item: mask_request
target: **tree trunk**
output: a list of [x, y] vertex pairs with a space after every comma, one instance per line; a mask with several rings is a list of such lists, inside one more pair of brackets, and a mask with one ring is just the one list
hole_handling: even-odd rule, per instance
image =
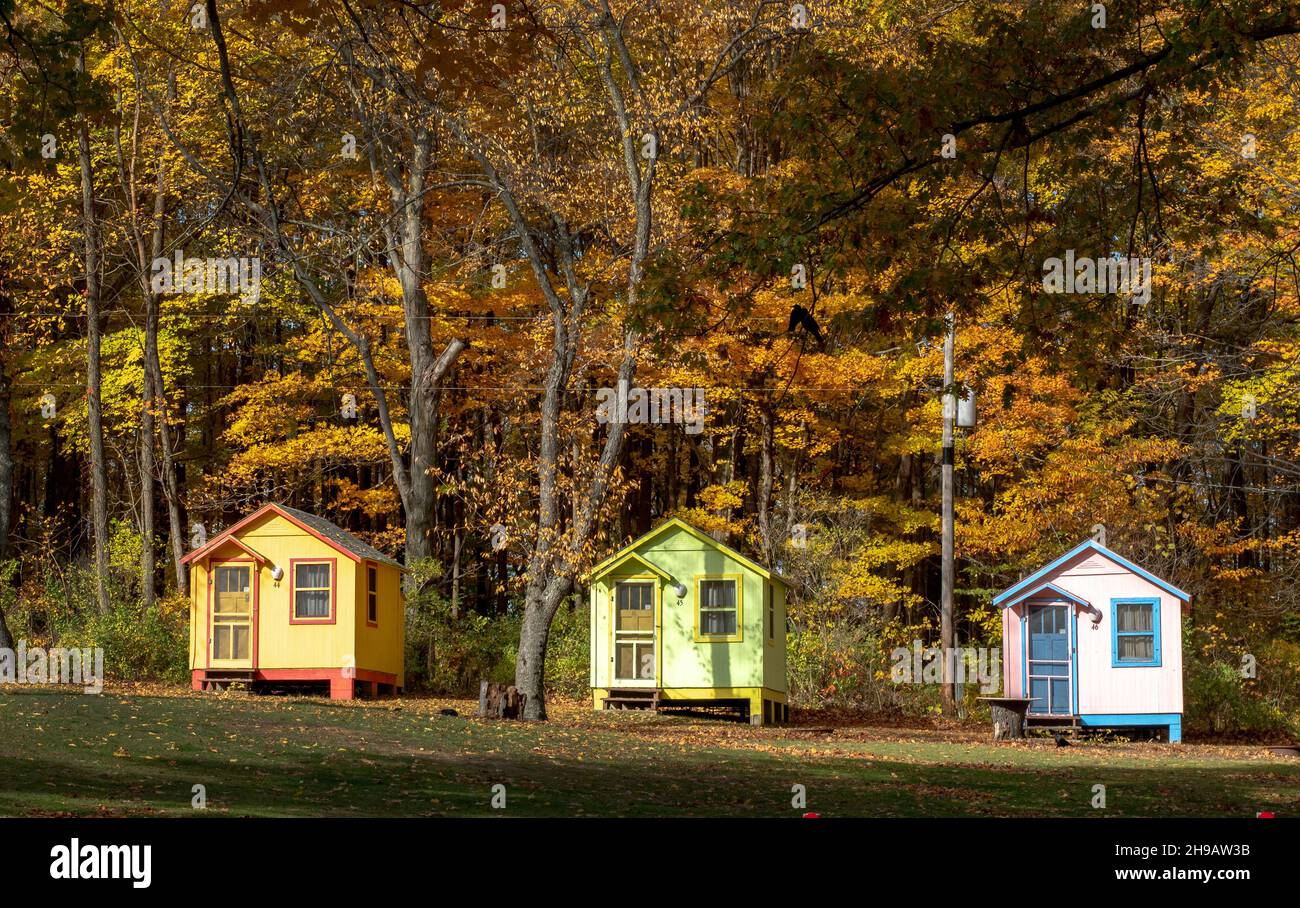
[[409, 466], [403, 498], [406, 522], [406, 565], [434, 556], [433, 533], [436, 527], [437, 481], [436, 475], [439, 402], [442, 382], [467, 344], [463, 339], [454, 339], [436, 356], [429, 331], [433, 311], [423, 286], [429, 258], [424, 247], [425, 206], [424, 199], [426, 180], [432, 157], [433, 133], [426, 129], [416, 129], [400, 171], [395, 166], [399, 150], [381, 141], [378, 146], [389, 153], [388, 166], [379, 167], [390, 191], [394, 216], [385, 222], [388, 257], [402, 291], [406, 340], [412, 368], [411, 401], [409, 411]]
[[[404, 503], [406, 510], [406, 565], [411, 566], [418, 560], [433, 557], [433, 533], [435, 526], [436, 482], [432, 472], [436, 462], [436, 395], [428, 393], [428, 389], [413, 386], [411, 392], [409, 462], [409, 490]], [[421, 363], [413, 356], [413, 373], [418, 376]]]
[[462, 529], [457, 525], [454, 530], [452, 557], [451, 606], [451, 615], [453, 619], [459, 618], [460, 608], [461, 553], [463, 541]]
[[[0, 563], [8, 558], [11, 521], [11, 506], [13, 498], [14, 464], [12, 448], [10, 410], [11, 394], [6, 363], [0, 360]], [[0, 648], [13, 649], [13, 641], [5, 619], [2, 602], [0, 604]], [[6, 297], [0, 301], [0, 318], [8, 319], [9, 301]]]
[[[155, 587], [156, 559], [154, 521], [155, 511], [155, 467], [154, 448], [156, 428], [155, 417], [160, 400], [156, 395], [152, 364], [157, 355], [158, 299], [152, 292], [145, 292], [145, 343], [142, 398], [142, 417], [140, 442], [141, 532], [142, 537], [141, 566], [142, 609], [147, 612], [154, 608], [156, 591]], [[148, 273], [148, 269], [142, 269], [142, 277]], [[160, 162], [160, 181], [162, 171]]]
[[[139, 269], [142, 295], [145, 304], [141, 450], [140, 454], [142, 530], [143, 544], [141, 563], [143, 606], [146, 611], [153, 607], [156, 596], [156, 471], [155, 442], [160, 433], [162, 442], [162, 487], [168, 511], [169, 537], [178, 592], [189, 595], [185, 566], [181, 562], [184, 552], [179, 498], [158, 346], [160, 299], [151, 286], [151, 263], [162, 255], [165, 229], [167, 176], [165, 155], [160, 151], [157, 156], [150, 243], [147, 251], [139, 224], [135, 187], [124, 183], [124, 190], [131, 204], [131, 226]], [[168, 100], [174, 100], [176, 91], [174, 70], [168, 72]]]
[[[572, 592], [577, 568], [573, 560], [589, 546], [614, 473], [622, 457], [626, 436], [625, 423], [610, 421], [604, 446], [585, 490], [571, 492], [583, 499], [565, 539], [559, 529], [558, 457], [562, 416], [571, 370], [581, 342], [581, 326], [592, 285], [579, 280], [577, 267], [579, 239], [562, 219], [554, 216], [547, 230], [555, 256], [544, 256], [509, 183], [474, 142], [465, 144], [499, 194], [527, 256], [535, 280], [552, 315], [552, 357], [545, 379], [541, 409], [538, 466], [538, 523], [533, 552], [528, 565], [525, 610], [516, 669], [516, 686], [525, 697], [524, 719], [545, 720], [544, 663], [550, 624], [560, 603]], [[635, 95], [641, 95], [641, 85], [620, 25], [606, 6], [602, 20], [606, 53], [593, 56], [616, 118], [635, 223], [626, 278], [624, 303], [628, 312], [636, 313], [643, 266], [649, 253], [652, 230], [652, 196], [656, 163], [652, 154], [642, 167], [623, 84]], [[622, 358], [616, 379], [631, 387], [635, 375], [640, 334], [629, 326], [624, 329]], [[548, 275], [548, 259], [556, 261], [567, 292], [567, 301], [557, 293]], [[618, 78], [611, 67], [616, 58], [622, 66]], [[655, 143], [660, 139], [652, 130], [648, 134]]]
[[761, 435], [759, 478], [756, 493], [759, 531], [763, 562], [766, 567], [771, 568], [775, 551], [771, 523], [771, 503], [774, 480], [774, 415], [765, 403], [760, 407]]
[[495, 682], [481, 681], [480, 686], [480, 695], [477, 715], [481, 718], [496, 718], [511, 719], [520, 718], [522, 705], [525, 699], [515, 686]]
[[[235, 87], [217, 0], [205, 0], [209, 29], [216, 49], [224, 95], [241, 145], [253, 161], [262, 195], [259, 200], [242, 193], [241, 201], [265, 223], [275, 243], [291, 265], [295, 279], [330, 322], [356, 348], [366, 371], [405, 513], [407, 565], [433, 554], [432, 533], [435, 524], [436, 478], [430, 473], [435, 461], [438, 392], [444, 376], [468, 344], [460, 337], [452, 340], [435, 358], [430, 333], [432, 311], [422, 285], [427, 269], [427, 257], [422, 244], [427, 176], [431, 167], [432, 131], [421, 125], [414, 129], [409, 147], [398, 148], [392, 137], [406, 132], [405, 120], [400, 130], [377, 129], [372, 136], [377, 157], [372, 157], [372, 173], [385, 181], [391, 195], [392, 216], [384, 219], [387, 256], [402, 289], [406, 336], [412, 369], [410, 416], [411, 440], [406, 461], [401, 454], [380, 374], [374, 364], [368, 335], [345, 322], [314, 278], [283, 228], [277, 198], [255, 133], [249, 132]], [[379, 112], [365, 109], [363, 120]], [[406, 583], [415, 579], [408, 573]]]
[[[88, 430], [91, 465], [90, 470], [92, 500], [91, 515], [94, 544], [94, 562], [97, 604], [101, 613], [109, 610], [107, 580], [108, 556], [107, 475], [103, 440], [101, 391], [100, 252], [95, 219], [95, 199], [88, 123], [83, 116], [79, 125], [79, 160], [81, 185], [85, 266], [88, 356], [87, 361], [87, 385]], [[85, 72], [84, 47], [78, 61], [78, 70]]]
[[558, 608], [573, 588], [572, 577], [561, 575], [554, 576], [547, 585], [542, 585], [540, 573], [530, 575], [525, 602], [525, 608], [516, 667], [515, 686], [524, 697], [522, 718], [541, 722], [547, 719], [544, 690], [545, 674], [545, 657], [551, 623]]
[[154, 402], [150, 392], [151, 382], [146, 374], [143, 384], [142, 419], [140, 435], [140, 462], [139, 467], [141, 487], [140, 501], [141, 513], [141, 581], [142, 611], [147, 612], [154, 608], [156, 595], [155, 582], [156, 566], [154, 520], [155, 499], [154, 492], [154, 435], [155, 429], [153, 412]]
[[182, 562], [185, 552], [184, 520], [179, 482], [170, 426], [168, 422], [166, 401], [155, 335], [152, 349], [147, 358], [153, 386], [152, 393], [159, 406], [157, 421], [161, 443], [163, 470], [163, 490], [168, 512], [170, 545], [178, 594], [189, 597], [189, 584], [188, 569]]
[[1024, 738], [1024, 722], [1026, 705], [1016, 708], [995, 702], [991, 704], [991, 709], [995, 741]]

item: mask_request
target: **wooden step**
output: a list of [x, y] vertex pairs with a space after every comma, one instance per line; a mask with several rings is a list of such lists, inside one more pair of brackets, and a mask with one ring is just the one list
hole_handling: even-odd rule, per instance
[[612, 690], [604, 700], [602, 709], [620, 709], [637, 708], [658, 711], [661, 690], [656, 689], [620, 688]]

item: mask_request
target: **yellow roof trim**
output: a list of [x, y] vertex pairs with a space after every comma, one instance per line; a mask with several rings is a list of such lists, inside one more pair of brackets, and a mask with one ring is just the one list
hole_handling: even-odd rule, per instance
[[[765, 579], [777, 581], [788, 587], [791, 585], [789, 580], [781, 575], [762, 566], [730, 547], [716, 540], [677, 517], [672, 517], [642, 536], [637, 538], [591, 569], [586, 576], [593, 579], [598, 575], [607, 572], [628, 555], [634, 555], [644, 563], [649, 564], [645, 559], [635, 553], [636, 548], [667, 530], [675, 527], [683, 530], [696, 539], [720, 551], [761, 576]], [[661, 570], [654, 568], [657, 572], [663, 574]]]
[[611, 573], [625, 563], [631, 561], [637, 562], [641, 566], [663, 579], [668, 580], [674, 579], [671, 575], [636, 552], [632, 551], [625, 553], [601, 572], [604, 573]]

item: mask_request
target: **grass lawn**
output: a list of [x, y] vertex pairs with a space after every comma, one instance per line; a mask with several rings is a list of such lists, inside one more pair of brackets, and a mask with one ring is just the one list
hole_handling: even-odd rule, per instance
[[[818, 723], [814, 715], [789, 728], [757, 728], [719, 721], [629, 712], [594, 713], [583, 703], [553, 703], [551, 723], [533, 724], [465, 718], [474, 702], [410, 698], [364, 703], [228, 694], [199, 694], [159, 687], [109, 687], [101, 696], [12, 686], [0, 689], [0, 815], [192, 815], [193, 785], [205, 785], [209, 816], [793, 816], [791, 785], [805, 785], [809, 809], [825, 816], [1252, 816], [1261, 808], [1286, 816], [1300, 814], [1300, 760], [1272, 756], [1265, 747], [1082, 742], [1059, 750], [1049, 738], [993, 746], [984, 727], [892, 728]], [[506, 785], [507, 809], [491, 809], [491, 788]], [[1106, 785], [1106, 808], [1091, 807], [1095, 784]], [[441, 717], [439, 708], [458, 708], [462, 717]]]

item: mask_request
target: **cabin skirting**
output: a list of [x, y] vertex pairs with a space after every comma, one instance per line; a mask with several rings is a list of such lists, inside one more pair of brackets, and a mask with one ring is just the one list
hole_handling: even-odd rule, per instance
[[[367, 685], [366, 689], [373, 696], [378, 694], [380, 684], [385, 686], [394, 694], [400, 689], [395, 674], [362, 669], [196, 669], [192, 671], [192, 689], [198, 691], [204, 690], [215, 684], [232, 680], [245, 680], [249, 682], [329, 682], [331, 700], [349, 700], [355, 698], [359, 685]], [[244, 676], [234, 679], [234, 675]]]
[[[659, 702], [686, 701], [703, 703], [713, 700], [747, 700], [749, 704], [750, 723], [758, 725], [789, 721], [788, 697], [786, 693], [763, 687], [745, 687], [741, 688], [659, 688]], [[602, 710], [606, 698], [617, 692], [618, 688], [609, 689], [593, 688], [592, 693], [594, 710]]]
[[1181, 714], [1082, 714], [1077, 717], [1081, 726], [1087, 727], [1102, 728], [1125, 727], [1167, 727], [1169, 743], [1177, 743], [1181, 741]]

